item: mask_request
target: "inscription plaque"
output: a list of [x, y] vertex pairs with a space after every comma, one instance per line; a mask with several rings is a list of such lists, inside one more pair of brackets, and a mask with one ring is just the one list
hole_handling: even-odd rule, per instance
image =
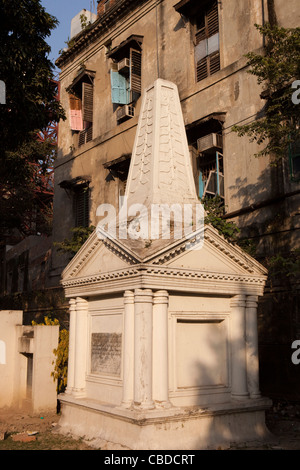
[[91, 373], [100, 374], [107, 374], [117, 376], [121, 376], [121, 365], [122, 343], [122, 334], [112, 333], [92, 333], [91, 350]]

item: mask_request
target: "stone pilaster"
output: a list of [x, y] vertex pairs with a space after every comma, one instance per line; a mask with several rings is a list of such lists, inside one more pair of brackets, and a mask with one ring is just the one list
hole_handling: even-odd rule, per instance
[[168, 307], [169, 297], [168, 292], [163, 290], [154, 293], [153, 302], [153, 396], [156, 407], [170, 407], [169, 396], [169, 386], [168, 379], [169, 375], [168, 366]]
[[87, 351], [87, 332], [88, 310], [88, 304], [87, 300], [78, 297], [76, 300], [76, 324], [75, 347], [75, 362], [74, 385], [73, 394], [79, 397], [85, 396], [86, 381]]
[[232, 398], [242, 400], [249, 397], [247, 386], [247, 368], [246, 359], [245, 322], [245, 295], [236, 295], [231, 300], [231, 349], [232, 359], [231, 363], [232, 373]]
[[154, 408], [154, 405], [152, 397], [152, 325], [153, 303], [153, 297], [152, 290], [148, 289], [135, 289], [134, 310], [135, 320], [134, 337], [134, 407], [141, 409], [150, 409]]
[[75, 373], [75, 348], [76, 326], [76, 303], [75, 299], [70, 299], [69, 304], [69, 313], [70, 317], [69, 324], [69, 344], [68, 361], [68, 365], [67, 386], [66, 393], [72, 393], [74, 387]]
[[130, 291], [126, 291], [124, 294], [124, 330], [123, 339], [124, 343], [123, 354], [123, 390], [122, 407], [129, 407], [132, 405], [134, 397], [134, 293]]
[[259, 388], [259, 367], [258, 344], [257, 312], [258, 298], [257, 296], [247, 296], [246, 301], [246, 340], [247, 362], [247, 374], [248, 388], [251, 398], [259, 398], [261, 395]]

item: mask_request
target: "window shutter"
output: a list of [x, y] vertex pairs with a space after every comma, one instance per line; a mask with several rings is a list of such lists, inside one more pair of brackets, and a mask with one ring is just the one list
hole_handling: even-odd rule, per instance
[[202, 41], [206, 39], [206, 32], [205, 27], [197, 31], [195, 37], [196, 41], [196, 45], [197, 45]]
[[141, 52], [137, 50], [131, 48], [130, 51], [130, 88], [131, 92], [140, 95], [141, 93]]
[[93, 134], [93, 128], [91, 125], [90, 127], [86, 129], [86, 142], [88, 142], [92, 140]]
[[209, 37], [219, 32], [219, 28], [218, 11], [218, 5], [216, 1], [212, 6], [207, 12], [207, 29], [208, 37]]
[[209, 67], [210, 71], [210, 75], [214, 74], [215, 73], [220, 70], [220, 56], [219, 52], [215, 54], [214, 54], [209, 57], [210, 65]]
[[73, 131], [81, 131], [83, 128], [82, 111], [80, 110], [70, 110], [70, 126]]
[[93, 136], [93, 127], [91, 124], [90, 126], [86, 128], [79, 133], [78, 145], [79, 147], [92, 140]]
[[217, 0], [212, 3], [212, 4], [198, 20], [197, 25], [198, 30], [196, 31], [195, 38], [196, 45], [195, 48], [196, 76], [197, 83], [198, 82], [215, 73], [220, 70], [219, 36], [219, 29], [218, 6]]
[[69, 97], [70, 105], [70, 109], [75, 110], [81, 110], [82, 107], [81, 100], [80, 98], [73, 94], [70, 94]]
[[128, 83], [126, 77], [113, 70], [111, 70], [111, 95], [112, 103], [119, 104], [128, 104], [129, 102]]
[[204, 58], [197, 63], [197, 82], [202, 80], [206, 78], [208, 75], [207, 58]]
[[89, 122], [93, 122], [93, 85], [90, 83], [82, 83], [82, 104], [83, 110], [82, 115], [83, 121]]
[[85, 144], [85, 140], [86, 132], [87, 131], [83, 130], [79, 133], [78, 144], [79, 147]]
[[71, 129], [75, 131], [79, 131], [83, 130], [83, 123], [81, 105], [81, 101], [79, 98], [72, 94], [71, 93], [69, 97], [70, 107], [70, 125]]
[[89, 225], [89, 187], [87, 186], [82, 186], [76, 190], [75, 195], [75, 202], [76, 220], [75, 222], [77, 227], [81, 226], [84, 227], [88, 227]]

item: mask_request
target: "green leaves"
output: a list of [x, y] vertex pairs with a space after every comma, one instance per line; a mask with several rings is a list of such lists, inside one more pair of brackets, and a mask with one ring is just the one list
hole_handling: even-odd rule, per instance
[[248, 59], [249, 73], [256, 76], [258, 84], [264, 84], [264, 90], [261, 96], [266, 100], [266, 104], [255, 122], [241, 126], [233, 126], [232, 130], [240, 136], [248, 136], [251, 141], [255, 141], [263, 147], [255, 156], [272, 155], [274, 164], [287, 157], [289, 144], [294, 143], [300, 139], [300, 127], [299, 108], [292, 102], [292, 95], [294, 91], [292, 87], [292, 82], [300, 77], [300, 28], [288, 29], [267, 24], [263, 27], [255, 25], [260, 32], [266, 39], [265, 53], [261, 55], [252, 52], [246, 55]]
[[224, 207], [222, 199], [218, 196], [212, 198], [206, 198], [202, 201], [204, 205], [204, 208], [207, 214], [204, 220], [205, 224], [211, 224], [215, 228], [216, 228], [221, 235], [230, 242], [236, 242], [240, 231], [238, 227], [234, 223], [227, 220], [223, 218], [224, 212]]
[[69, 253], [73, 256], [78, 252], [81, 247], [95, 229], [94, 225], [89, 227], [76, 227], [71, 230], [72, 234], [71, 239], [64, 239], [63, 242], [55, 242], [54, 244], [60, 252], [65, 253]]
[[45, 233], [49, 233], [49, 217], [51, 213], [52, 201], [43, 197], [38, 202], [36, 198], [43, 185], [43, 176], [47, 176], [47, 171], [52, 165], [55, 154], [53, 142], [37, 142], [37, 133], [47, 128], [50, 122], [57, 122], [61, 119], [65, 119], [65, 113], [57, 98], [57, 88], [53, 80], [53, 74], [54, 66], [48, 58], [50, 48], [45, 40], [58, 23], [54, 17], [48, 14], [41, 5], [40, 0], [0, 0], [0, 19], [1, 23], [0, 32], [0, 79], [6, 84], [6, 105], [0, 105], [0, 160], [1, 164], [0, 185], [0, 207], [1, 213], [0, 236], [7, 234], [7, 230], [15, 228], [23, 234], [25, 225], [27, 235], [36, 224], [31, 224], [27, 217], [31, 210], [38, 211], [37, 218], [43, 219], [42, 226], [47, 228]]
[[0, 0], [1, 27], [0, 32], [0, 79], [6, 83], [6, 106], [0, 106], [0, 138], [1, 142], [0, 157], [5, 158], [5, 151], [16, 151], [20, 145], [29, 138], [28, 134], [36, 129], [43, 128], [48, 125], [50, 118], [57, 120], [64, 117], [64, 111], [56, 99], [56, 92], [52, 82], [54, 66], [48, 58], [49, 46], [45, 40], [58, 23], [56, 19], [47, 13], [38, 0]]

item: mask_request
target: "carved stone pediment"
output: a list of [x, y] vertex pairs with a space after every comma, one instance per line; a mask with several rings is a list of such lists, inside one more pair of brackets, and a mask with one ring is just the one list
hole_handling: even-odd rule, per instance
[[[238, 247], [229, 243], [211, 226], [205, 226], [203, 246], [196, 250], [197, 246], [191, 248], [189, 240], [184, 239], [171, 242], [166, 240], [162, 244], [153, 246], [150, 242], [132, 240], [131, 242], [109, 238], [103, 240], [99, 239], [95, 231], [71, 261], [64, 271], [62, 278], [63, 282], [113, 272], [126, 271], [133, 266], [159, 266], [169, 268], [173, 270], [177, 268], [192, 271], [206, 273], [219, 273], [235, 275], [250, 275], [265, 278], [267, 271], [263, 266]], [[133, 249], [136, 243], [137, 250]]]

